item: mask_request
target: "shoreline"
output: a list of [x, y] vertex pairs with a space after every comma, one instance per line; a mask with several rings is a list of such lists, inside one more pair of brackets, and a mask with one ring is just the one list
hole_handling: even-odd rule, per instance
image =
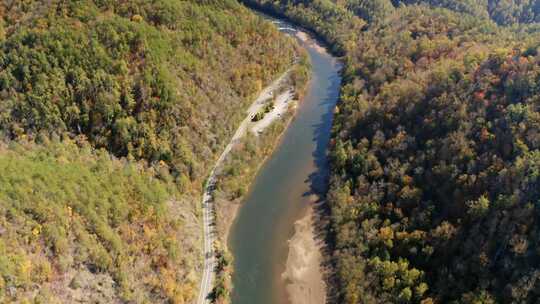
[[282, 277], [286, 285], [286, 290], [290, 303], [295, 304], [322, 304], [326, 303], [326, 284], [321, 266], [323, 259], [321, 251], [321, 245], [316, 237], [315, 228], [315, 211], [313, 205], [317, 198], [312, 198], [309, 203], [304, 215], [294, 223], [294, 227], [295, 231], [288, 243], [289, 251], [284, 271]]
[[[297, 59], [287, 71], [283, 73], [269, 85], [259, 92], [254, 101], [248, 109], [246, 118], [242, 122], [215, 165], [206, 185], [207, 194], [202, 206], [211, 204], [212, 214], [212, 225], [208, 225], [212, 231], [208, 234], [212, 242], [210, 250], [205, 250], [207, 260], [213, 260], [208, 268], [215, 269], [208, 280], [214, 283], [208, 283], [213, 289], [206, 294], [213, 294], [213, 300], [209, 302], [230, 303], [230, 292], [232, 288], [231, 278], [232, 268], [232, 256], [228, 248], [228, 237], [242, 202], [262, 166], [280, 143], [283, 135], [294, 117], [298, 104], [301, 100], [308, 81], [301, 77], [306, 67], [305, 62], [306, 56], [300, 51]], [[238, 189], [234, 187], [221, 186], [248, 177], [247, 191], [237, 194]], [[242, 162], [236, 167], [242, 167], [241, 173], [231, 174], [229, 166], [240, 158]], [[274, 105], [269, 111], [265, 111], [263, 119], [254, 120], [255, 115], [263, 110], [270, 101]], [[246, 151], [245, 146], [250, 141], [255, 141], [256, 151]], [[256, 160], [256, 164], [246, 168], [245, 164]], [[254, 155], [244, 155], [251, 153]], [[230, 200], [228, 196], [233, 196]], [[202, 304], [207, 302], [197, 302]]]
[[[318, 196], [312, 195], [304, 214], [294, 224], [295, 231], [287, 246], [289, 250], [281, 277], [286, 287], [286, 295], [290, 304], [324, 304], [327, 298], [326, 272], [322, 266], [324, 260], [323, 253], [324, 242], [316, 238], [317, 204]], [[295, 117], [297, 109], [303, 101], [304, 95], [311, 83], [311, 72], [308, 80], [300, 85], [291, 84], [284, 89], [303, 97], [297, 98], [292, 98], [287, 110], [268, 125], [265, 131], [261, 133], [257, 132], [257, 123], [252, 124], [254, 137], [259, 138], [264, 137], [270, 143], [265, 146], [266, 150], [259, 157], [255, 156], [257, 160], [254, 170], [246, 175], [251, 175], [247, 183], [247, 191], [232, 200], [226, 200], [216, 203], [216, 211], [218, 235], [225, 253], [229, 254], [229, 238], [232, 227], [235, 223], [244, 200], [252, 190], [252, 186], [263, 166], [281, 143], [284, 136], [289, 126]], [[322, 46], [306, 32], [299, 30], [292, 37], [298, 39], [307, 46], [311, 47], [321, 54], [329, 54], [327, 49]], [[226, 276], [230, 281], [231, 273], [235, 271], [231, 266], [233, 262], [229, 261]], [[235, 153], [233, 149], [228, 156], [234, 158]], [[243, 142], [239, 140], [236, 147], [241, 146]], [[227, 284], [230, 290], [235, 287], [231, 284]], [[217, 174], [218, 185], [221, 176]], [[227, 175], [225, 179], [235, 179]], [[248, 158], [245, 162], [253, 161]], [[250, 133], [249, 129], [246, 134]]]
[[[255, 176], [250, 182], [249, 191], [242, 196], [239, 200], [233, 202], [229, 202], [231, 206], [226, 206], [231, 209], [227, 214], [227, 218], [228, 220], [224, 227], [225, 229], [223, 235], [225, 236], [223, 240], [226, 248], [227, 247], [229, 232], [230, 234], [230, 229], [236, 220], [239, 209], [242, 205], [243, 198], [249, 195], [251, 190], [251, 186], [260, 170], [275, 150], [281, 143], [282, 138], [296, 114], [296, 110], [303, 100], [303, 95], [309, 86], [311, 81], [311, 79], [300, 88], [292, 87], [286, 88], [293, 93], [301, 93], [302, 97], [298, 100], [292, 99], [289, 109], [285, 111], [285, 114], [275, 120], [270, 124], [279, 124], [284, 128], [277, 137], [273, 139], [272, 147], [269, 152], [261, 159], [259, 164], [255, 170]], [[303, 30], [297, 30], [297, 33], [293, 36], [305, 43], [313, 47], [322, 54], [329, 54], [327, 48], [321, 45], [307, 32]], [[284, 115], [285, 115], [291, 115], [284, 120]], [[255, 123], [253, 128], [257, 128], [257, 123]], [[267, 88], [260, 92], [265, 92]], [[267, 124], [264, 128], [269, 126]]]
[[[227, 251], [229, 250], [228, 245], [228, 241], [231, 228], [234, 224], [237, 218], [238, 213], [243, 201], [244, 197], [248, 196], [251, 189], [251, 184], [248, 192], [240, 198], [232, 202], [229, 202], [229, 204], [223, 208], [222, 213], [218, 211], [218, 215], [226, 219], [226, 220], [222, 222], [223, 226], [218, 228], [218, 229], [222, 228], [223, 230], [222, 239], [224, 246]], [[294, 108], [288, 111], [292, 113], [290, 113], [288, 118], [284, 120], [272, 122], [275, 124], [279, 124], [283, 127], [283, 131], [276, 137], [269, 152], [261, 159], [259, 164], [255, 170], [255, 177], [251, 180], [250, 184], [254, 182], [257, 177], [257, 174], [260, 170], [266, 163], [271, 155], [280, 144], [284, 134], [290, 124], [293, 120], [295, 116], [296, 107], [298, 106], [299, 101], [294, 101]], [[223, 210], [227, 210], [224, 213]]]
[[[236, 199], [222, 202], [228, 204], [225, 206], [220, 206], [220, 201], [216, 205], [218, 238], [221, 240], [224, 248], [228, 252], [228, 241], [230, 230], [237, 218], [238, 213], [244, 199], [252, 190], [251, 186], [256, 179], [261, 168], [265, 165], [269, 158], [280, 144], [283, 137], [289, 126], [296, 116], [296, 111], [298, 107], [302, 102], [303, 97], [298, 100], [294, 98], [294, 94], [303, 94], [309, 84], [309, 82], [299, 87], [289, 84], [284, 87], [285, 93], [279, 94], [278, 98], [288, 94], [287, 101], [280, 101], [275, 113], [267, 113], [262, 120], [255, 122], [250, 122], [250, 126], [245, 129], [243, 135], [234, 139], [234, 143], [224, 159], [221, 160], [222, 165], [220, 169], [223, 170], [224, 165], [227, 165], [228, 157], [235, 157], [234, 149], [242, 145], [247, 136], [254, 136], [255, 138], [265, 140], [264, 136], [269, 136], [270, 143], [267, 150], [263, 152], [262, 157], [257, 158], [258, 164], [252, 172], [252, 178], [249, 179], [248, 191]], [[282, 83], [289, 80], [292, 73], [299, 64], [295, 64], [271, 85], [261, 91], [254, 104], [261, 100], [265, 100], [265, 96], [272, 96], [271, 92], [278, 92], [280, 87], [273, 85], [278, 82]], [[215, 173], [217, 185], [224, 179], [219, 169]], [[278, 128], [278, 135], [267, 134], [273, 132], [272, 128]], [[265, 121], [272, 115], [270, 122]], [[250, 112], [257, 112], [252, 110]]]
[[[294, 233], [288, 241], [288, 253], [284, 271], [281, 275], [285, 283], [285, 287], [289, 304], [325, 304], [328, 299], [328, 272], [323, 265], [327, 262], [327, 257], [323, 255], [326, 244], [324, 239], [319, 236], [319, 226], [322, 221], [320, 211], [321, 197], [317, 194], [312, 193], [307, 199], [307, 205], [302, 215], [294, 224]], [[322, 45], [307, 32], [303, 31], [298, 31], [295, 36], [304, 43], [313, 48], [316, 52], [326, 55], [330, 54], [327, 48]]]
[[[228, 285], [229, 261], [228, 254], [228, 250], [220, 245], [221, 236], [215, 227], [219, 212], [214, 198], [216, 186], [221, 172], [228, 157], [241, 140], [250, 132], [253, 125], [252, 117], [264, 107], [269, 97], [271, 97], [273, 92], [278, 91], [285, 79], [289, 79], [297, 64], [296, 63], [260, 92], [256, 98], [246, 111], [246, 118], [242, 121], [232, 137], [215, 163], [213, 168], [210, 172], [208, 179], [205, 185], [202, 198], [203, 240], [204, 267], [200, 285], [198, 298], [196, 303], [201, 304], [211, 303], [217, 299], [210, 300], [209, 296], [215, 292], [217, 286], [227, 288], [220, 285]], [[229, 296], [226, 294], [221, 296]]]

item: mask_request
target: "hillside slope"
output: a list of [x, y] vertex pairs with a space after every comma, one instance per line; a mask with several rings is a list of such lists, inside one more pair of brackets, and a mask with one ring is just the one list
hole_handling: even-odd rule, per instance
[[157, 0], [153, 1], [0, 1], [0, 133], [3, 141], [0, 158], [3, 173], [0, 179], [0, 302], [68, 303], [76, 300], [99, 303], [190, 303], [197, 293], [202, 257], [201, 248], [200, 205], [201, 189], [210, 167], [236, 128], [252, 98], [262, 87], [289, 67], [296, 51], [294, 42], [281, 36], [276, 29], [235, 2], [226, 0], [198, 1]]
[[[341, 294], [347, 303], [409, 302], [414, 303], [505, 303], [519, 301], [534, 303], [539, 298], [535, 291], [536, 251], [535, 203], [539, 198], [533, 189], [536, 182], [535, 160], [537, 126], [530, 120], [537, 115], [535, 95], [537, 64], [534, 56], [537, 44], [530, 46], [492, 23], [442, 10], [431, 10], [424, 7], [406, 7], [366, 34], [348, 59], [347, 78], [351, 80], [344, 88], [334, 131], [335, 144], [331, 153], [333, 174], [328, 198], [332, 209], [332, 223], [336, 239], [335, 257], [342, 286]], [[528, 122], [513, 115], [514, 110], [525, 114]]]

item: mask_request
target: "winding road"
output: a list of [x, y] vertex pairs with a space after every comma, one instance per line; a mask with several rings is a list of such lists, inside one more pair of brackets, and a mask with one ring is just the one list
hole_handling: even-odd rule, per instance
[[[215, 190], [216, 174], [231, 150], [250, 129], [255, 129], [260, 132], [274, 120], [278, 118], [282, 113], [284, 107], [276, 107], [276, 109], [266, 114], [264, 126], [262, 126], [256, 122], [252, 122], [251, 117], [259, 111], [266, 103], [269, 99], [273, 98], [274, 94], [289, 76], [291, 70], [289, 69], [271, 84], [263, 90], [248, 109], [246, 118], [242, 122], [218, 159], [209, 175], [204, 191], [202, 199], [203, 225], [204, 245], [203, 243], [204, 266], [197, 304], [206, 304], [211, 303], [210, 294], [213, 288], [216, 264], [215, 250], [213, 245], [217, 238], [217, 233], [215, 229], [215, 208], [211, 193]], [[287, 104], [293, 97], [290, 90], [277, 97], [281, 104]]]

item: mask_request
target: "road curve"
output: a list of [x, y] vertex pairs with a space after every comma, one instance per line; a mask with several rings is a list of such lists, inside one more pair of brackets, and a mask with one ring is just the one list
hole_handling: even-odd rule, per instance
[[215, 208], [211, 193], [215, 190], [216, 174], [217, 172], [236, 143], [245, 135], [252, 124], [251, 117], [259, 111], [265, 104], [268, 99], [272, 98], [274, 93], [290, 74], [290, 68], [271, 84], [263, 90], [247, 110], [247, 116], [242, 122], [218, 159], [209, 175], [204, 191], [202, 199], [203, 237], [204, 235], [203, 246], [203, 250], [204, 266], [197, 304], [207, 304], [211, 303], [210, 294], [213, 288], [213, 283], [215, 274], [216, 262], [215, 251], [213, 245], [216, 239], [217, 235], [215, 228]]

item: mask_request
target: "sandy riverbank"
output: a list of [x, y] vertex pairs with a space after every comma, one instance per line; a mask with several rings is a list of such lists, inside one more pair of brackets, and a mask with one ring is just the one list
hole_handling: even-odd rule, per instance
[[[241, 131], [236, 134], [231, 141], [232, 144], [227, 152], [235, 155], [235, 149], [243, 149], [241, 142], [242, 138], [251, 132], [254, 136], [259, 136], [276, 121], [281, 120], [279, 123], [284, 123], [283, 132], [272, 139], [271, 148], [268, 152], [259, 162], [257, 167], [254, 171], [255, 174], [278, 144], [281, 137], [294, 116], [294, 114], [287, 116], [287, 111], [294, 111], [298, 101], [294, 99], [295, 88], [289, 86], [288, 82], [290, 75], [291, 69], [272, 84], [260, 93], [256, 100], [248, 110], [248, 116], [239, 129]], [[234, 200], [225, 200], [217, 201], [216, 207], [216, 211], [218, 215], [217, 228], [220, 238], [226, 247], [231, 227], [241, 206], [244, 195]], [[274, 108], [263, 116], [265, 117], [258, 121], [252, 121], [251, 118], [256, 113], [262, 109], [269, 100], [273, 100]], [[222, 163], [228, 161], [223, 158]]]
[[[326, 285], [324, 279], [324, 274], [320, 266], [323, 259], [320, 250], [321, 243], [315, 239], [314, 227], [316, 220], [314, 216], [314, 211], [310, 208], [308, 212], [299, 220], [295, 224], [295, 234], [289, 242], [289, 251], [285, 271], [282, 276], [287, 295], [292, 304], [323, 304], [326, 300]], [[260, 109], [271, 99], [274, 104], [273, 109], [265, 114], [264, 118], [256, 122], [250, 121], [243, 130], [242, 135], [232, 140], [238, 145], [232, 146], [231, 156], [236, 155], [235, 148], [241, 150], [245, 148], [240, 140], [245, 134], [252, 133], [258, 138], [264, 138], [266, 134], [265, 129], [272, 125], [276, 120], [282, 132], [291, 121], [294, 114], [290, 115], [288, 111], [295, 111], [295, 106], [298, 101], [294, 100], [293, 88], [282, 87], [282, 90], [267, 90], [261, 95], [248, 112], [253, 114]], [[220, 190], [215, 200], [218, 217], [217, 228], [221, 240], [227, 245], [231, 226], [235, 221], [243, 199], [247, 195], [247, 191], [232, 193], [243, 193], [239, 196], [231, 195], [225, 190]], [[269, 134], [280, 134], [277, 138], [273, 138], [270, 151], [266, 151], [261, 161], [249, 165], [249, 169], [245, 168], [246, 163], [239, 162], [240, 158], [232, 159], [234, 167], [240, 174], [249, 175], [252, 170], [257, 171], [280, 141], [280, 137], [285, 133], [274, 130]], [[326, 50], [316, 44], [315, 40], [311, 39], [307, 34], [300, 32], [297, 37], [320, 53], [325, 54]], [[234, 178], [232, 183], [224, 186], [232, 186], [217, 189], [235, 189]], [[285, 124], [285, 128], [281, 129], [282, 119]], [[280, 286], [280, 295], [285, 296], [281, 291], [285, 292]], [[238, 197], [232, 200], [226, 197]], [[313, 197], [312, 205], [317, 200]], [[225, 182], [232, 181], [227, 178]], [[271, 145], [264, 145], [268, 148]], [[259, 107], [256, 111], [254, 107]]]
[[314, 213], [313, 206], [310, 205], [305, 215], [295, 223], [295, 232], [293, 236], [289, 241], [289, 252], [286, 264], [286, 269], [282, 276], [286, 283], [286, 288], [291, 304], [324, 304], [326, 300], [326, 285], [323, 276], [323, 272], [321, 268], [322, 257], [320, 247], [320, 243], [315, 239], [314, 224]]
[[[220, 240], [219, 234], [220, 222], [218, 217], [217, 222], [218, 230], [216, 234], [215, 228], [216, 220], [215, 214], [228, 216], [223, 228], [227, 237], [232, 221], [228, 218], [234, 218], [239, 207], [223, 209], [219, 203], [215, 207], [214, 197], [214, 193], [216, 182], [222, 167], [230, 153], [241, 140], [252, 128], [254, 124], [252, 117], [264, 107], [269, 99], [273, 98], [283, 85], [286, 80], [291, 76], [292, 67], [261, 92], [258, 97], [247, 110], [246, 117], [242, 122], [216, 162], [207, 180], [203, 195], [202, 202], [204, 240], [203, 247], [205, 261], [197, 303], [208, 303], [207, 296], [213, 288], [216, 264], [215, 251], [215, 242]], [[282, 102], [287, 104], [292, 96], [287, 95]], [[277, 113], [272, 116], [279, 117]], [[260, 128], [261, 133], [265, 128]], [[228, 210], [230, 214], [225, 211]]]
[[299, 31], [296, 35], [298, 39], [299, 39], [315, 49], [318, 52], [322, 54], [328, 54], [327, 50], [305, 32]]

